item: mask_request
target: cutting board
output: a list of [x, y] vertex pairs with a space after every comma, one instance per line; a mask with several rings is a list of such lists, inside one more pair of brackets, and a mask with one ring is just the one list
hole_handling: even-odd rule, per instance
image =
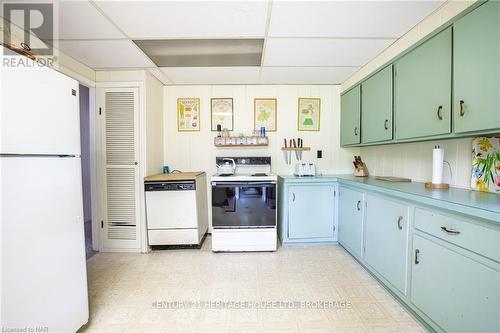
[[487, 192], [491, 192], [500, 194], [500, 138], [490, 137], [477, 137], [472, 142], [472, 163], [471, 186], [472, 190]]
[[143, 179], [147, 182], [156, 181], [189, 181], [194, 180], [199, 176], [204, 174], [204, 172], [178, 172], [180, 173], [159, 174], [146, 177]]
[[384, 181], [395, 182], [411, 182], [411, 179], [407, 178], [400, 177], [386, 176], [376, 176], [375, 179]]

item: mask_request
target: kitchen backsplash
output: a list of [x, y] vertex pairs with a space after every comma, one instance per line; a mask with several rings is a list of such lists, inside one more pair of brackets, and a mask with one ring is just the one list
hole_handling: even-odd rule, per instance
[[[215, 156], [272, 156], [273, 173], [290, 174], [294, 173], [295, 156], [290, 166], [285, 163], [281, 149], [284, 138], [302, 138], [305, 147], [311, 147], [311, 151], [303, 153], [303, 162], [315, 162], [319, 173], [352, 173], [352, 157], [359, 152], [359, 148], [345, 149], [340, 147], [340, 85], [202, 85], [198, 86], [165, 86], [164, 133], [164, 161], [170, 168], [193, 171], [202, 170], [210, 174], [216, 173]], [[234, 134], [251, 134], [254, 126], [254, 98], [277, 98], [277, 132], [267, 132], [269, 138], [269, 146], [264, 148], [214, 148], [214, 138], [217, 133], [211, 131], [210, 106], [210, 98], [233, 98], [234, 112]], [[321, 98], [321, 120], [319, 132], [298, 132], [297, 127], [298, 97], [310, 97]], [[178, 132], [177, 127], [176, 111], [178, 98], [195, 97], [200, 98], [200, 118], [201, 130], [197, 132]], [[322, 159], [316, 158], [316, 150], [322, 150]]]
[[470, 188], [472, 156], [471, 155], [471, 149], [472, 138], [466, 138], [464, 139], [457, 139], [425, 142], [377, 146], [363, 147], [360, 152], [363, 159], [367, 164], [371, 175], [405, 177], [410, 178], [414, 181], [424, 182], [431, 181], [432, 171], [432, 149], [438, 143], [444, 150], [444, 159], [450, 163], [451, 171], [447, 164], [444, 165], [443, 181], [454, 187], [466, 188]]

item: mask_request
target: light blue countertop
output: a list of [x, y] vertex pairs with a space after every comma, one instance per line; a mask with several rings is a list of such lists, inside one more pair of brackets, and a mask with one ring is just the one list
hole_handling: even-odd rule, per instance
[[344, 184], [372, 191], [395, 196], [405, 199], [457, 212], [490, 220], [500, 223], [500, 195], [498, 194], [481, 192], [458, 188], [450, 188], [445, 190], [431, 189], [426, 189], [423, 182], [392, 182], [377, 180], [373, 177], [356, 177], [352, 175], [333, 175], [320, 175], [312, 177], [299, 177], [291, 175], [280, 175], [279, 177], [286, 183], [312, 183], [330, 181], [334, 181]]

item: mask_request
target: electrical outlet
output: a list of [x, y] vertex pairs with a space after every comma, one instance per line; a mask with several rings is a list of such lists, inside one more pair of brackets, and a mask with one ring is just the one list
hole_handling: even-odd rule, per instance
[[320, 159], [322, 158], [322, 150], [317, 150], [317, 158]]

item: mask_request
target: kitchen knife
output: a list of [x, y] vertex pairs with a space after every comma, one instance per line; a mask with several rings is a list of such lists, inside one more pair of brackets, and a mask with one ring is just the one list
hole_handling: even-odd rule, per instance
[[[293, 139], [293, 148], [297, 148], [297, 143], [295, 139]], [[299, 150], [295, 150], [295, 155], [297, 160], [299, 160], [298, 151]]]
[[[298, 148], [303, 148], [303, 140], [300, 138], [298, 138]], [[302, 158], [302, 150], [299, 150], [298, 153], [298, 160], [301, 160]]]
[[[285, 158], [285, 163], [288, 164], [288, 151], [285, 149], [283, 152], [284, 160]], [[287, 140], [288, 139], [284, 138], [284, 148], [287, 148]]]

